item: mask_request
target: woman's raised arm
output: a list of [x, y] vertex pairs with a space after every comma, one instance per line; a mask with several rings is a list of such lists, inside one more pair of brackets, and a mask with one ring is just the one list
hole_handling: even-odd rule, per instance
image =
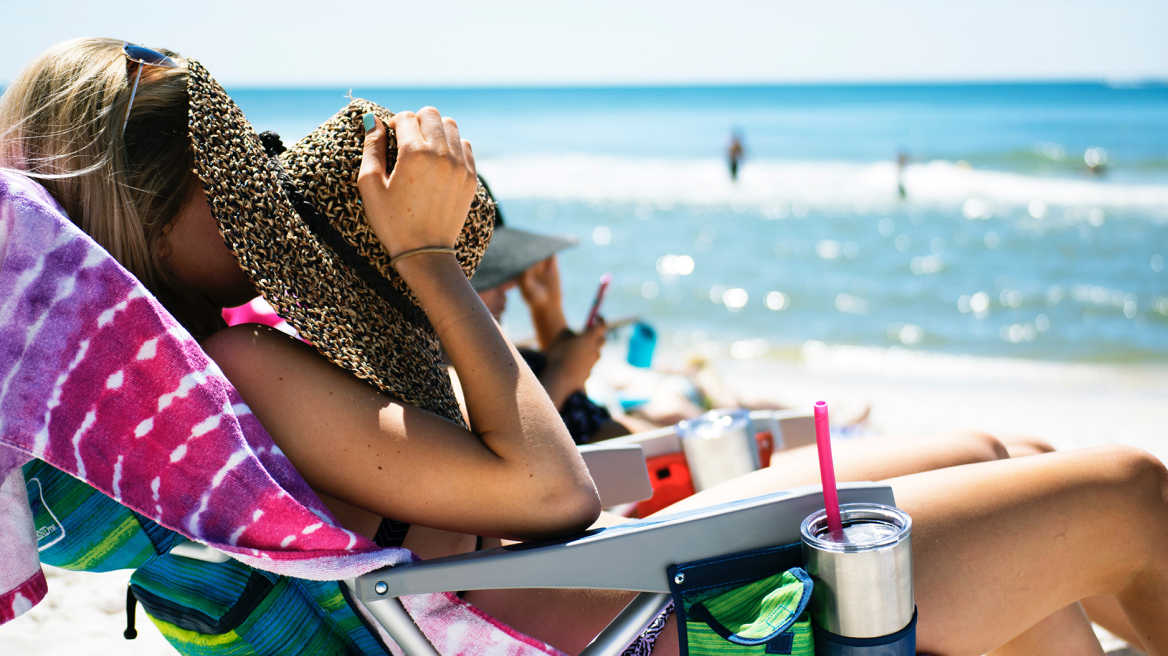
[[[470, 285], [453, 254], [432, 252], [402, 258], [394, 266], [419, 300], [461, 379], [472, 432], [435, 415], [392, 399], [341, 370], [311, 350], [276, 334], [250, 327], [227, 330], [203, 343], [310, 485], [321, 492], [378, 515], [447, 530], [514, 539], [529, 539], [582, 530], [593, 522], [601, 509], [599, 499], [578, 451], [543, 388], [506, 339]], [[398, 157], [392, 174], [386, 173], [386, 127], [376, 120], [367, 130], [365, 150], [358, 182], [366, 217], [391, 258], [421, 247], [453, 247], [464, 222], [476, 185], [473, 154], [452, 120], [427, 107], [417, 113], [398, 113], [393, 122], [398, 140]]]

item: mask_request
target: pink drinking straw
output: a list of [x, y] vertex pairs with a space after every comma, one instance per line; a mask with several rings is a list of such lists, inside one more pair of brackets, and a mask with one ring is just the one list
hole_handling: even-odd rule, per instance
[[836, 480], [831, 450], [827, 403], [823, 401], [817, 401], [814, 407], [814, 417], [821, 478], [829, 533], [842, 532], [842, 524], [839, 505]]

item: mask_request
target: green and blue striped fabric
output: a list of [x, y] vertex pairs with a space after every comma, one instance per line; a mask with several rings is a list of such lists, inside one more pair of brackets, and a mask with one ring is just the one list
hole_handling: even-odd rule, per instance
[[[269, 575], [234, 561], [209, 563], [166, 555], [137, 570], [130, 579], [134, 594], [167, 640], [184, 656], [223, 656], [303, 654], [319, 654], [324, 656], [385, 655], [388, 651], [374, 632], [352, 608], [340, 584], [336, 582], [320, 582]], [[214, 581], [214, 590], [206, 584]]]
[[390, 653], [377, 632], [355, 610], [341, 583], [304, 580], [262, 572], [232, 559], [223, 563], [211, 563], [170, 555], [171, 548], [185, 540], [182, 536], [127, 508], [83, 482], [37, 459], [26, 464], [23, 471], [43, 563], [72, 570], [102, 572], [123, 569], [136, 569], [130, 579], [135, 598], [171, 645], [183, 656], [279, 656], [299, 654], [382, 656]]
[[31, 460], [23, 469], [30, 506], [33, 513], [41, 562], [70, 570], [100, 572], [138, 568], [180, 542], [180, 536], [122, 505], [83, 482], [39, 460]]
[[815, 653], [815, 640], [810, 615], [807, 610], [814, 584], [802, 567], [802, 548], [796, 543], [725, 555], [671, 566], [667, 570], [679, 627], [679, 651], [682, 656], [747, 656], [767, 654], [810, 656]]
[[727, 591], [706, 596], [696, 595], [685, 600], [688, 652], [690, 656], [786, 654], [807, 655], [815, 654], [810, 615], [805, 611], [806, 599], [810, 592], [801, 569], [781, 572]]

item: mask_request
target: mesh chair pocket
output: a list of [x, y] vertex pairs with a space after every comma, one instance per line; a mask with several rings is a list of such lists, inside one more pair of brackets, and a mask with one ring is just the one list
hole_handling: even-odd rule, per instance
[[810, 618], [806, 610], [813, 586], [811, 579], [801, 568], [801, 548], [796, 544], [730, 555], [673, 566], [668, 570], [678, 621], [681, 654], [690, 656], [788, 654], [811, 656], [816, 651]]

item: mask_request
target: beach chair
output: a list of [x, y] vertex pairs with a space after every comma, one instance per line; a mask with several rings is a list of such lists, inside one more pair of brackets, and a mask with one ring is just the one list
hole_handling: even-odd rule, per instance
[[[440, 652], [412, 619], [400, 597], [440, 592], [518, 588], [627, 590], [639, 593], [584, 650], [581, 656], [618, 656], [671, 600], [667, 569], [677, 564], [772, 547], [799, 544], [799, 527], [804, 518], [824, 506], [820, 486], [806, 486], [759, 497], [590, 531], [577, 536], [516, 545], [388, 567], [344, 582], [408, 656], [437, 656]], [[891, 487], [881, 483], [846, 483], [839, 486], [840, 503], [874, 503], [896, 506]], [[220, 562], [227, 557], [214, 549], [188, 542], [178, 546], [172, 553], [210, 562]], [[801, 565], [795, 557], [782, 567]]]
[[[820, 486], [807, 486], [756, 498], [589, 531], [579, 536], [518, 545], [384, 568], [345, 583], [410, 656], [434, 656], [439, 653], [405, 611], [400, 596], [445, 591], [517, 588], [606, 589], [636, 591], [638, 595], [585, 650], [581, 656], [618, 656], [670, 600], [669, 566], [720, 556], [800, 543], [799, 526], [806, 516], [824, 507]], [[890, 486], [876, 483], [845, 483], [839, 489], [841, 503], [877, 503], [896, 506]], [[786, 566], [800, 565], [797, 559]]]
[[[360, 600], [404, 655], [431, 656], [439, 653], [403, 605], [400, 596], [468, 590], [511, 588], [588, 588], [632, 590], [640, 593], [585, 650], [586, 656], [618, 655], [660, 612], [670, 598], [667, 568], [676, 564], [779, 545], [797, 544], [801, 519], [823, 506], [819, 486], [809, 486], [756, 498], [587, 532], [578, 536], [512, 546], [386, 568], [342, 582], [351, 597]], [[134, 568], [144, 564], [151, 570], [147, 576], [134, 575], [134, 592], [171, 634], [181, 622], [157, 610], [167, 602], [157, 591], [160, 584], [166, 594], [167, 577], [199, 573], [174, 561], [187, 559], [229, 569], [233, 577], [247, 570], [220, 550], [192, 541], [140, 517], [141, 531], [127, 532], [125, 519], [137, 529], [133, 515], [93, 489], [43, 463], [35, 461], [26, 466], [27, 486], [38, 516], [51, 506], [62, 509], [61, 498], [69, 498], [70, 517], [54, 517], [46, 526], [62, 527], [42, 542], [51, 562], [65, 567], [93, 571]], [[301, 624], [312, 623], [318, 614], [346, 631], [328, 638], [365, 654], [391, 651], [345, 602], [303, 608], [296, 606]], [[851, 483], [840, 486], [841, 501], [893, 504], [891, 489], [885, 484]], [[300, 596], [337, 597], [336, 588], [321, 582], [266, 580], [254, 572], [249, 576], [267, 593], [278, 586], [295, 587]], [[266, 608], [276, 626], [289, 620], [289, 612]], [[415, 597], [408, 606], [415, 616], [433, 610]], [[170, 560], [150, 566], [154, 549], [169, 551]], [[317, 631], [299, 636], [307, 643], [321, 639]], [[128, 636], [133, 633], [133, 606], [129, 608]], [[117, 534], [117, 547], [111, 549], [108, 536]], [[209, 644], [202, 653], [216, 653]], [[800, 565], [795, 559], [781, 567]], [[206, 630], [227, 631], [226, 626]]]

